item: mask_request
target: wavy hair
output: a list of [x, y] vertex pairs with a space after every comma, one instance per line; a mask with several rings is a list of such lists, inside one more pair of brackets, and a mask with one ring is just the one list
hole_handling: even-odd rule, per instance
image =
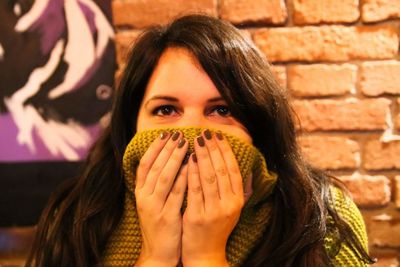
[[331, 215], [340, 234], [341, 242], [348, 242], [361, 258], [368, 263], [372, 261], [348, 226], [329, 205], [329, 186], [336, 181], [310, 166], [301, 156], [296, 140], [296, 131], [293, 121], [293, 113], [288, 102], [287, 96], [274, 79], [267, 62], [254, 45], [243, 36], [240, 31], [228, 23], [209, 16], [199, 15], [189, 15], [177, 19], [167, 26], [158, 26], [144, 32], [133, 46], [116, 95], [110, 124], [89, 154], [82, 175], [68, 182], [52, 196], [41, 218], [28, 265], [39, 266], [93, 266], [100, 263], [108, 239], [121, 218], [125, 188], [121, 167], [124, 150], [130, 140], [136, 132], [136, 121], [140, 105], [149, 79], [163, 51], [169, 47], [178, 47], [187, 49], [194, 55], [226, 101], [232, 113], [248, 130], [253, 139], [253, 143], [264, 155], [270, 169], [280, 175], [272, 199], [274, 203], [270, 221], [262, 239], [248, 258], [244, 266], [290, 266], [295, 263], [299, 266], [328, 266], [331, 261], [324, 248], [323, 239], [327, 231], [326, 220], [327, 214]]

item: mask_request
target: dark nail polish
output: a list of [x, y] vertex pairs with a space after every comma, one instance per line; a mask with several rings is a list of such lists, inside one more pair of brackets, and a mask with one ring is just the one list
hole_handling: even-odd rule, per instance
[[168, 132], [162, 132], [160, 135], [160, 139], [163, 140], [168, 136]]
[[197, 158], [196, 154], [193, 154], [192, 158], [193, 162], [197, 163]]
[[187, 164], [189, 159], [190, 155], [186, 154], [183, 160], [182, 165], [183, 165]]
[[178, 148], [182, 148], [185, 144], [186, 142], [187, 141], [183, 138], [179, 140], [178, 144]]
[[205, 143], [204, 139], [202, 138], [204, 137], [199, 136], [198, 138], [197, 136], [197, 141], [200, 147], [204, 147]]
[[172, 140], [175, 141], [179, 138], [180, 134], [179, 132], [174, 132], [172, 136]]
[[207, 140], [211, 140], [212, 136], [211, 132], [207, 129], [204, 131], [204, 134]]
[[216, 135], [219, 140], [223, 140], [223, 135], [219, 132], [217, 132]]

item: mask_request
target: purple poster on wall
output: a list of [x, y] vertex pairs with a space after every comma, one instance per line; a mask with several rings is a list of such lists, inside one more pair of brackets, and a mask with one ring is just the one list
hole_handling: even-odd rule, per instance
[[34, 1], [15, 1], [13, 5], [8, 4], [13, 1], [1, 1], [0, 29], [0, 85], [1, 91], [0, 114], [0, 161], [65, 160], [78, 161], [85, 156], [88, 148], [99, 131], [99, 123], [109, 110], [113, 79], [114, 65], [113, 29], [109, 20], [96, 2], [89, 0], [38, 0]]
[[[10, 195], [17, 180], [24, 181], [31, 179], [52, 179], [46, 170], [58, 164], [79, 162], [84, 159], [92, 143], [97, 137], [109, 115], [113, 90], [115, 63], [114, 32], [112, 26], [110, 0], [15, 0], [13, 1], [0, 1], [0, 171], [0, 194]], [[0, 203], [0, 213], [3, 205], [7, 205], [7, 200], [2, 199]], [[35, 172], [36, 165], [41, 170]], [[51, 175], [57, 176], [56, 172]]]

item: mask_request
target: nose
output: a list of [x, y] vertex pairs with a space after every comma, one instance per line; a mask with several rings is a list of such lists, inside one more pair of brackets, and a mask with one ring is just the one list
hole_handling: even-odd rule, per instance
[[188, 111], [184, 113], [177, 123], [176, 127], [177, 126], [182, 127], [187, 127], [191, 126], [196, 127], [211, 128], [213, 124], [202, 111], [192, 110], [193, 111]]

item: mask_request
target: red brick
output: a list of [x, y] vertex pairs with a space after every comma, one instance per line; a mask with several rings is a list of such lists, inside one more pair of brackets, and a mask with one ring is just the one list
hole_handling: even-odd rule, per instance
[[307, 96], [328, 96], [341, 95], [352, 92], [355, 92], [356, 78], [356, 74], [357, 66], [350, 64], [336, 65], [316, 64], [311, 65], [293, 65], [288, 68], [288, 88], [293, 95], [302, 97]]
[[399, 132], [400, 130], [400, 98], [398, 98], [397, 101], [397, 109], [398, 107], [397, 112], [398, 112], [395, 119], [395, 123], [396, 127], [398, 130]]
[[358, 205], [364, 207], [378, 207], [383, 206], [388, 204], [390, 200], [391, 194], [390, 182], [388, 178], [384, 176], [372, 176], [356, 174], [351, 176], [340, 176], [339, 178], [346, 186], [349, 191], [350, 191], [354, 201]]
[[340, 26], [323, 26], [317, 27], [313, 26], [301, 27], [276, 28], [255, 30], [254, 29], [253, 36], [255, 42], [265, 54], [270, 61], [328, 61], [344, 61], [354, 59], [382, 59], [391, 58], [397, 55], [399, 39], [396, 28], [390, 25], [381, 25], [377, 26], [356, 26], [352, 27]]
[[374, 22], [384, 20], [391, 18], [400, 18], [400, 0], [363, 0], [362, 9], [362, 20], [365, 22]]
[[400, 113], [396, 116], [395, 121], [397, 130], [400, 131]]
[[395, 176], [395, 180], [394, 178], [395, 184], [395, 201], [394, 201], [397, 208], [400, 208], [400, 174], [399, 176]]
[[330, 136], [301, 136], [298, 140], [303, 152], [308, 160], [315, 166], [322, 169], [354, 169], [358, 167], [359, 161], [359, 147], [358, 143], [346, 137]]
[[382, 98], [372, 99], [360, 100], [356, 99], [336, 100], [329, 99], [317, 100], [295, 100], [292, 102], [295, 111], [299, 117], [302, 129], [307, 131], [330, 130], [384, 130], [386, 125], [385, 120], [389, 110], [390, 101]]
[[376, 216], [369, 221], [368, 228], [369, 244], [377, 247], [392, 248], [400, 248], [400, 218], [398, 215], [389, 213], [390, 214], [384, 213], [383, 214]]
[[118, 65], [124, 65], [126, 61], [127, 58], [126, 58], [129, 51], [137, 38], [141, 32], [136, 30], [134, 31], [127, 31], [117, 32], [115, 36], [116, 51], [117, 61]]
[[388, 94], [400, 94], [400, 62], [395, 60], [390, 60], [386, 61], [379, 61], [365, 62], [361, 64], [360, 71], [360, 89], [363, 94], [370, 96], [376, 96], [387, 93]]
[[374, 264], [373, 267], [400, 267], [398, 259], [394, 257], [378, 257], [378, 259], [377, 263]]
[[234, 24], [253, 23], [279, 24], [283, 24], [286, 20], [287, 16], [287, 12], [285, 2], [282, 0], [254, 0], [250, 1], [246, 0], [221, 0], [220, 7], [220, 12], [221, 18], [229, 21]]
[[271, 70], [273, 73], [275, 78], [282, 87], [285, 88], [287, 87], [287, 82], [286, 67], [284, 66], [274, 65], [276, 66], [271, 66]]
[[114, 23], [117, 26], [130, 26], [134, 28], [143, 28], [154, 25], [165, 24], [169, 22], [176, 17], [189, 13], [200, 12], [215, 16], [217, 16], [217, 0], [177, 0], [173, 1], [163, 0], [128, 0], [124, 1], [120, 0], [113, 0], [112, 4]]
[[330, 23], [354, 22], [360, 17], [358, 5], [359, 0], [343, 0], [339, 1], [335, 0], [306, 0], [308, 1], [300, 0], [293, 0], [294, 14], [293, 12], [294, 20], [295, 24], [307, 24]]
[[365, 146], [364, 157], [364, 167], [369, 170], [378, 170], [391, 169], [395, 168], [400, 169], [400, 141], [394, 141], [386, 143], [381, 142], [378, 140], [372, 140], [367, 142]]

